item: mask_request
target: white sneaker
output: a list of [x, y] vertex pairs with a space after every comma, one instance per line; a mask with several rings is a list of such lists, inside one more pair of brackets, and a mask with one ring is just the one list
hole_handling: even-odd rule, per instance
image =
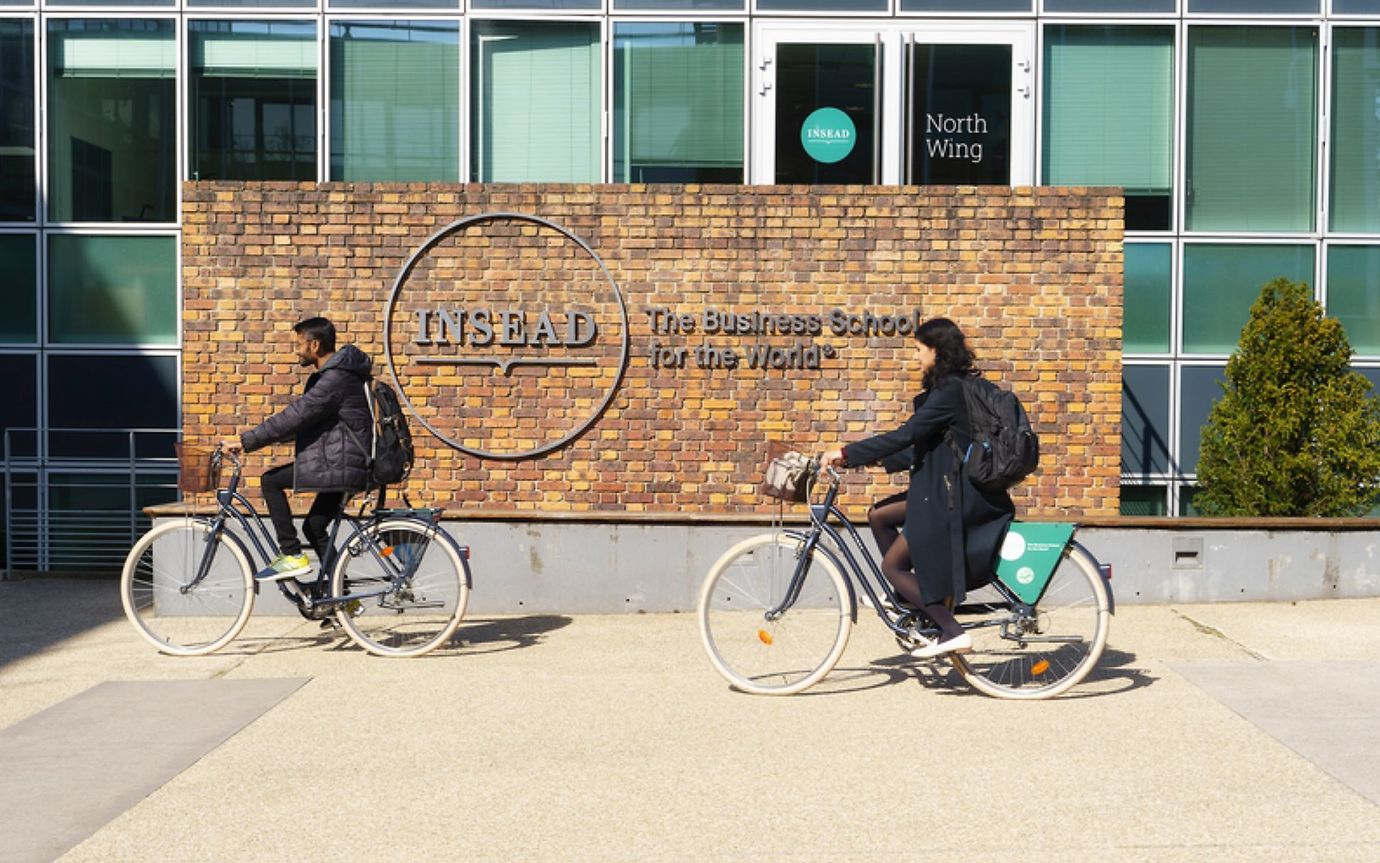
[[965, 632], [960, 635], [944, 641], [930, 642], [914, 649], [910, 654], [913, 658], [926, 659], [934, 658], [957, 652], [970, 652], [972, 648], [972, 640], [969, 633]]

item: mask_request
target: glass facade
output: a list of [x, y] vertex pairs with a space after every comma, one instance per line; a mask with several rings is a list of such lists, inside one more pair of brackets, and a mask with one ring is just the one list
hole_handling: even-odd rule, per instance
[[[1309, 283], [1351, 338], [1359, 371], [1380, 378], [1380, 1], [1356, 0], [491, 0], [216, 0], [5, 3], [0, 2], [0, 299], [0, 372], [25, 388], [4, 406], [4, 428], [43, 428], [16, 437], [14, 470], [43, 485], [64, 440], [53, 430], [85, 420], [67, 407], [112, 392], [138, 392], [108, 415], [132, 427], [176, 427], [180, 417], [179, 184], [184, 178], [295, 181], [866, 183], [939, 182], [1115, 186], [1126, 190], [1122, 478], [1124, 513], [1190, 513], [1201, 427], [1260, 285], [1280, 275]], [[824, 98], [856, 144], [835, 162], [801, 148], [806, 123]], [[927, 126], [979, 102], [991, 129], [959, 129], [936, 151]], [[98, 473], [115, 454], [88, 443], [66, 475]], [[119, 381], [100, 384], [90, 369], [112, 370]]]

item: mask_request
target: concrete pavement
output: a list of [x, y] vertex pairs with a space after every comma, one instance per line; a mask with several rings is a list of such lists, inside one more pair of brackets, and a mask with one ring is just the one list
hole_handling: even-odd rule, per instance
[[[223, 653], [183, 660], [155, 654], [124, 623], [113, 582], [34, 580], [0, 583], [0, 733], [104, 682], [307, 680], [302, 686], [89, 835], [73, 837], [63, 861], [450, 861], [840, 861], [889, 859], [1120, 861], [1380, 860], [1380, 804], [1360, 777], [1380, 774], [1380, 746], [1366, 743], [1380, 716], [1380, 600], [1119, 607], [1102, 665], [1091, 680], [1054, 702], [1009, 703], [970, 694], [955, 678], [898, 656], [889, 634], [864, 612], [835, 674], [807, 694], [774, 700], [729, 691], [702, 654], [693, 615], [479, 617], [462, 623], [456, 646], [415, 661], [375, 659], [304, 621], [261, 617]], [[11, 821], [0, 811], [0, 859], [8, 860], [5, 836], [40, 827]], [[74, 793], [65, 805], [81, 809], [92, 802]]]

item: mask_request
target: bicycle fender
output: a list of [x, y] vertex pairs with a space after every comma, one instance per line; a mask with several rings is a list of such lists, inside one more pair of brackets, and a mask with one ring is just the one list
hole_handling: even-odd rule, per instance
[[1072, 541], [1071, 545], [1085, 554], [1093, 561], [1103, 581], [1104, 586], [1106, 590], [1108, 599], [1108, 612], [1115, 615], [1115, 600], [1113, 587], [1100, 561], [1084, 546], [1076, 541]]

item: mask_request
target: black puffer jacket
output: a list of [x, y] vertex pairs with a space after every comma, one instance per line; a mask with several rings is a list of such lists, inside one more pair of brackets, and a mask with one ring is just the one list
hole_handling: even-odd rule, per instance
[[[303, 394], [282, 410], [241, 436], [245, 452], [251, 452], [271, 444], [295, 440], [295, 489], [299, 491], [359, 491], [366, 487], [368, 457], [366, 451], [372, 441], [372, 423], [364, 388], [371, 371], [371, 359], [353, 345], [344, 345], [307, 379]], [[358, 440], [352, 439], [347, 427], [353, 431]]]

